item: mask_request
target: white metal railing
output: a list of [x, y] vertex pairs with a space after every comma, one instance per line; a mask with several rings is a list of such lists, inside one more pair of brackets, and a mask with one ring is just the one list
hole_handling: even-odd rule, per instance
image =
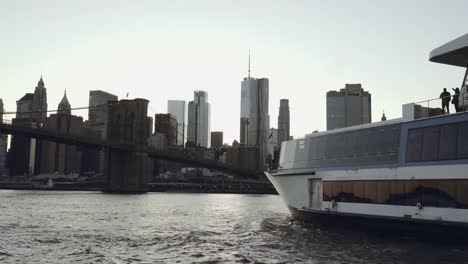
[[[446, 114], [450, 114], [468, 111], [468, 93], [464, 91], [457, 95], [455, 94], [441, 98], [435, 98], [422, 101], [414, 103], [414, 118], [416, 119], [434, 116]], [[444, 99], [448, 100], [448, 113], [445, 106], [443, 110], [443, 103]], [[458, 108], [455, 107], [458, 106]]]

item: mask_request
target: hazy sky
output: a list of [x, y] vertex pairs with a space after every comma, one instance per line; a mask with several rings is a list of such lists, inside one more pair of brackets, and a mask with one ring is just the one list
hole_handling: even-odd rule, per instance
[[[150, 99], [149, 115], [167, 111], [167, 99], [193, 100], [193, 89], [207, 90], [211, 106], [211, 129], [224, 131], [225, 143], [239, 138], [240, 92], [242, 79], [247, 75], [248, 49], [252, 51], [252, 76], [270, 78], [270, 125], [276, 127], [280, 98], [290, 99], [291, 121], [291, 134], [297, 138], [316, 129], [324, 130], [326, 126], [325, 95], [328, 90], [340, 89], [347, 83], [361, 83], [372, 95], [372, 119], [379, 120], [384, 109], [388, 118], [400, 117], [403, 103], [438, 97], [443, 87], [451, 88], [460, 85], [465, 69], [427, 62], [430, 50], [468, 32], [468, 1], [251, 1], [178, 1], [174, 0], [160, 1], [43, 1], [0, 0], [0, 97], [4, 102], [6, 110], [16, 110], [16, 101], [27, 92], [33, 92], [42, 72], [47, 89], [49, 109], [56, 109], [65, 89], [72, 107], [87, 106], [89, 90], [99, 89], [113, 93], [122, 98], [129, 92], [129, 98], [142, 97]], [[87, 116], [86, 112], [77, 112], [78, 115]]]

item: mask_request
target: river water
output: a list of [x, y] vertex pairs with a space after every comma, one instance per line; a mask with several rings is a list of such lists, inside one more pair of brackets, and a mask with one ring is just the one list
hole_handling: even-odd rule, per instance
[[140, 195], [114, 195], [94, 192], [21, 191], [0, 190], [0, 263], [468, 263], [468, 245], [459, 242], [453, 243], [421, 241], [403, 235], [388, 237], [380, 234], [357, 231], [306, 228], [294, 223], [279, 196], [271, 195], [207, 194], [151, 193]]

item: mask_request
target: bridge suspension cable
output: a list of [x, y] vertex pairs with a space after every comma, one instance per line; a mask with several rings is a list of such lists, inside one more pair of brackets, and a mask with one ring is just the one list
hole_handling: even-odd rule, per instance
[[[15, 111], [9, 111], [3, 112], [1, 113], [5, 115], [20, 114], [27, 114], [40, 113], [44, 113], [57, 112], [61, 110], [57, 109], [56, 110], [38, 111], [23, 111], [19, 112]], [[107, 106], [107, 102], [106, 104], [103, 104], [92, 106], [77, 107], [66, 109], [69, 110], [79, 110], [90, 109], [94, 109], [94, 108], [98, 109], [104, 106]]]

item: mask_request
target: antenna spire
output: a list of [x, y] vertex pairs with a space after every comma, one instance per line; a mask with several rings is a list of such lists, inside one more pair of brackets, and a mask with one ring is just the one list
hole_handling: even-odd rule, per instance
[[251, 73], [250, 66], [250, 48], [249, 50], [248, 65], [248, 79], [250, 79], [250, 71]]

